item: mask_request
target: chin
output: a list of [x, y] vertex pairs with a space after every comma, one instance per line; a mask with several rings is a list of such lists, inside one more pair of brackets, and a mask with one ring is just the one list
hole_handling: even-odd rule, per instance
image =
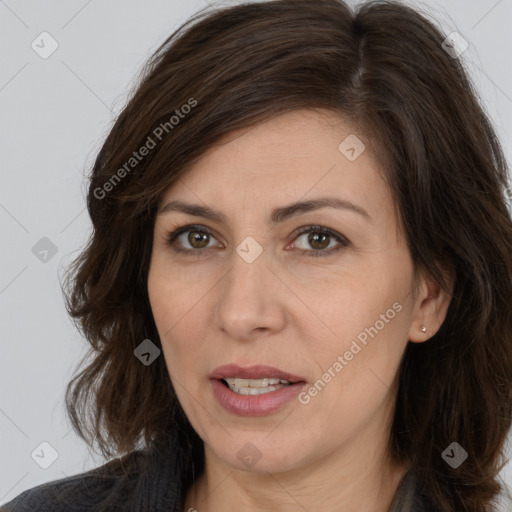
[[282, 440], [277, 435], [272, 443], [269, 439], [265, 439], [266, 433], [259, 442], [254, 435], [246, 436], [236, 436], [227, 444], [220, 447], [215, 447], [215, 452], [218, 458], [225, 464], [237, 470], [244, 471], [249, 471], [255, 473], [277, 473], [295, 469], [301, 466], [301, 462], [307, 458], [307, 455], [300, 452], [305, 449], [304, 444], [298, 441], [296, 445], [289, 445], [284, 450]]

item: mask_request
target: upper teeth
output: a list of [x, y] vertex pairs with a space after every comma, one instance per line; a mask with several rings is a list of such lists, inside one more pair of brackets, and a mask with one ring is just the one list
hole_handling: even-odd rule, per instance
[[290, 384], [288, 380], [273, 378], [251, 379], [233, 378], [224, 378], [230, 387], [234, 386], [238, 388], [243, 387], [247, 387], [260, 388], [278, 384]]

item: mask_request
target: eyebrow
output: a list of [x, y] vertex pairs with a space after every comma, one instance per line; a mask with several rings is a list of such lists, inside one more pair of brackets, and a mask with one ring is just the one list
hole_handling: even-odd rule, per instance
[[[270, 216], [270, 224], [275, 225], [295, 216], [311, 211], [327, 207], [331, 208], [342, 209], [354, 212], [362, 216], [367, 220], [372, 221], [371, 217], [365, 209], [346, 200], [334, 197], [322, 197], [314, 199], [290, 204], [286, 206], [277, 208], [273, 210]], [[223, 213], [212, 209], [206, 206], [192, 204], [179, 200], [174, 200], [169, 202], [159, 210], [158, 215], [162, 215], [172, 212], [180, 212], [194, 216], [207, 218], [220, 223], [227, 225], [228, 221], [227, 216]]]

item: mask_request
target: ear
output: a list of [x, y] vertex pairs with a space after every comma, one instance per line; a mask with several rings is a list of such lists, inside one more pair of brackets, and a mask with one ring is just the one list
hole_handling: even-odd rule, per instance
[[449, 293], [446, 292], [432, 275], [425, 271], [420, 271], [419, 281], [417, 285], [417, 296], [413, 318], [409, 333], [409, 341], [416, 343], [425, 342], [436, 334], [444, 321], [448, 310], [454, 288], [455, 278], [455, 273], [453, 270], [443, 269], [443, 274], [449, 289]]

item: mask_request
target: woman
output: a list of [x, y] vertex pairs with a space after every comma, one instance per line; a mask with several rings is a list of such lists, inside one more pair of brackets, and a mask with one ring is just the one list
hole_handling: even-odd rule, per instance
[[449, 39], [421, 14], [396, 2], [368, 2], [353, 12], [340, 0], [277, 0], [238, 6], [194, 17], [167, 40], [148, 63], [139, 86], [110, 133], [94, 164], [87, 203], [95, 232], [67, 278], [67, 308], [92, 346], [92, 357], [67, 388], [67, 407], [77, 433], [106, 457], [118, 457], [97, 469], [28, 490], [3, 507], [7, 510], [144, 510], [159, 511], [278, 510], [411, 511], [493, 511], [501, 490], [498, 478], [511, 419], [512, 341], [512, 221], [506, 204], [507, 166], [498, 141], [458, 58], [458, 39]]

